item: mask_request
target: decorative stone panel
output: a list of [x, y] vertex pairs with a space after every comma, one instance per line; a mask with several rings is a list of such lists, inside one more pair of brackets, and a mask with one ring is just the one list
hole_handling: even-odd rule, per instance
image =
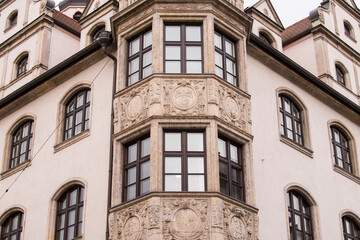
[[154, 116], [169, 117], [181, 117], [185, 116], [190, 117], [217, 117], [222, 120], [235, 127], [251, 134], [251, 108], [249, 95], [223, 81], [216, 78], [206, 76], [193, 78], [174, 78], [168, 79], [166, 75], [162, 75], [159, 77], [155, 77], [148, 81], [140, 82], [118, 94], [114, 102], [114, 106], [120, 108], [115, 110], [115, 121], [116, 131], [120, 131], [132, 126], [139, 124], [144, 120]]
[[231, 200], [224, 196], [217, 193], [187, 193], [171, 194], [165, 193], [154, 193], [119, 206], [111, 210], [109, 217], [110, 240], [126, 240], [130, 239], [135, 240], [155, 239], [174, 240], [180, 239], [195, 240], [223, 239], [234, 240], [258, 240], [258, 218], [256, 209], [237, 201]]

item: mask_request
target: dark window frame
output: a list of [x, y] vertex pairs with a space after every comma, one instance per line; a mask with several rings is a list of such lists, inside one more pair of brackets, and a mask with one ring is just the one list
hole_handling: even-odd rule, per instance
[[[343, 232], [344, 240], [360, 240], [360, 227], [352, 217], [347, 216], [343, 216], [342, 218]], [[349, 223], [350, 231], [349, 233], [347, 230], [346, 222], [348, 222]]]
[[[314, 230], [312, 219], [311, 210], [311, 206], [303, 195], [297, 191], [293, 190], [291, 190], [287, 192], [288, 205], [288, 215], [289, 221], [288, 219], [290, 235], [291, 236], [290, 240], [295, 240], [296, 238], [296, 231], [300, 232], [302, 237], [302, 239], [306, 239], [305, 237], [306, 235], [312, 240], [314, 239], [314, 233], [313, 228]], [[294, 216], [299, 216], [301, 225], [300, 230], [295, 229], [296, 223], [296, 217]], [[299, 198], [299, 209], [297, 210], [294, 206], [293, 196], [295, 196], [298, 200]], [[305, 225], [304, 227], [305, 218], [309, 223], [310, 231], [306, 232], [305, 229]]]
[[[144, 44], [144, 36], [150, 32], [152, 32], [152, 28], [148, 28], [139, 34], [138, 34], [134, 37], [133, 37], [128, 41], [127, 64], [127, 71], [126, 75], [127, 75], [126, 85], [127, 87], [132, 85], [142, 80], [148, 76], [144, 77], [143, 72], [144, 69], [150, 66], [152, 66], [152, 62], [151, 60], [151, 64], [145, 65], [144, 64], [143, 58], [145, 54], [151, 51], [152, 51], [153, 42], [148, 46], [145, 48], [143, 48]], [[138, 37], [139, 39], [139, 52], [130, 56], [129, 57], [130, 52], [131, 42], [137, 39]], [[138, 56], [139, 58], [139, 67], [138, 71], [131, 74], [130, 73], [130, 62], [137, 58]], [[130, 80], [129, 80], [131, 76], [137, 73], [138, 72], [139, 74], [139, 78], [137, 82], [130, 84]]]
[[[74, 238], [82, 237], [82, 233], [84, 213], [84, 198], [85, 190], [83, 186], [79, 185], [76, 185], [69, 188], [61, 195], [57, 201], [56, 219], [55, 230], [55, 240], [59, 240], [59, 232], [63, 230], [64, 232], [64, 236], [63, 240], [71, 240], [67, 238], [68, 234], [68, 228], [74, 227]], [[70, 194], [76, 189], [76, 203], [70, 206]], [[70, 225], [69, 220], [69, 212], [75, 211], [74, 223]], [[64, 222], [64, 227], [59, 226], [59, 217], [63, 215], [65, 213]], [[63, 200], [65, 200], [65, 208], [60, 209], [60, 205]], [[81, 213], [81, 220], [78, 218]], [[81, 229], [78, 228], [81, 223]]]
[[[231, 75], [235, 78], [235, 84], [231, 83], [233, 85], [237, 87], [239, 86], [238, 77], [238, 64], [237, 55], [238, 53], [236, 41], [227, 35], [224, 34], [220, 31], [216, 29], [214, 34], [216, 34], [221, 37], [222, 49], [218, 48], [215, 44], [215, 52], [219, 53], [222, 57], [223, 70], [222, 68], [223, 75], [222, 79], [223, 79], [228, 82], [227, 75], [227, 69], [226, 60], [227, 58], [231, 61], [235, 63], [235, 75], [228, 73]], [[227, 40], [233, 44], [234, 48], [234, 53], [235, 57], [234, 57], [230, 55], [226, 52], [226, 47], [225, 43], [226, 41]], [[215, 62], [215, 67], [221, 68], [221, 67], [216, 65], [216, 63]]]
[[270, 38], [269, 34], [265, 33], [264, 31], [260, 31], [259, 33], [259, 37], [261, 41], [262, 41], [270, 46], [273, 46], [273, 41], [271, 37]]
[[[281, 121], [282, 118], [282, 122], [280, 121], [280, 125], [281, 129], [282, 130], [281, 135], [286, 138], [301, 146], [305, 146], [304, 135], [303, 116], [302, 115], [303, 110], [292, 98], [287, 95], [283, 94], [279, 94], [279, 107], [280, 119]], [[288, 136], [288, 131], [291, 131], [288, 127], [287, 121], [286, 120], [288, 116], [291, 120], [292, 133], [292, 138]], [[285, 98], [290, 104], [290, 113], [285, 110]], [[296, 124], [294, 123], [298, 123], [300, 126], [301, 135], [297, 132], [295, 132], [296, 128]], [[299, 117], [295, 116], [297, 111]], [[295, 137], [297, 136], [298, 138]]]
[[16, 11], [14, 12], [9, 16], [8, 21], [8, 28], [10, 28], [16, 25], [17, 24], [18, 12]]
[[[32, 146], [33, 130], [34, 121], [31, 119], [23, 122], [19, 125], [13, 133], [11, 139], [11, 145], [10, 156], [9, 169], [11, 169], [19, 165], [24, 162], [30, 160], [31, 150]], [[25, 152], [21, 153], [21, 147], [23, 143], [25, 143], [26, 141], [26, 147]], [[23, 138], [24, 132], [24, 128], [28, 126], [27, 135]], [[22, 162], [21, 160], [21, 156], [24, 154], [25, 158]], [[16, 150], [14, 154], [14, 149], [18, 149]]]
[[[149, 179], [150, 181], [150, 176], [149, 176], [145, 178], [141, 179], [141, 165], [147, 162], [151, 163], [150, 162], [150, 154], [143, 157], [141, 157], [142, 148], [141, 144], [143, 140], [151, 139], [149, 134], [146, 135], [138, 139], [127, 144], [124, 148], [123, 174], [123, 195], [122, 193], [123, 198], [123, 202], [130, 201], [134, 199], [144, 195], [150, 192], [149, 188], [149, 192], [141, 193], [141, 182], [145, 181]], [[128, 148], [136, 143], [137, 147], [137, 158], [134, 162], [128, 163], [128, 152], [129, 154]], [[135, 183], [128, 184], [127, 177], [128, 179], [128, 170], [133, 168], [136, 167], [136, 178]], [[127, 199], [127, 189], [129, 186], [133, 186], [134, 184], [136, 188], [135, 197], [132, 199]], [[149, 171], [150, 173], [150, 168]]]
[[[168, 129], [163, 131], [163, 171], [162, 175], [163, 179], [163, 191], [165, 191], [165, 175], [180, 175], [177, 173], [165, 173], [165, 157], [181, 157], [181, 190], [175, 192], [188, 192], [188, 175], [204, 175], [204, 191], [198, 191], [201, 192], [207, 192], [207, 169], [206, 146], [206, 130], [176, 130]], [[165, 133], [181, 133], [181, 151], [165, 151]], [[187, 151], [187, 133], [203, 133], [203, 151]], [[186, 161], [188, 157], [203, 157], [204, 161], [204, 173], [188, 173], [187, 161]]]
[[[164, 73], [169, 74], [203, 74], [204, 72], [204, 48], [203, 44], [204, 42], [203, 31], [203, 27], [202, 23], [178, 23], [166, 22], [165, 24], [164, 22], [163, 37], [163, 47], [163, 65]], [[187, 73], [186, 64], [187, 63], [186, 56], [186, 47], [189, 46], [200, 46], [201, 48], [201, 73]], [[166, 73], [166, 61], [179, 61], [179, 60], [167, 60], [166, 57], [166, 46], [180, 46], [180, 68], [180, 73]], [[200, 31], [201, 41], [197, 42], [198, 41], [186, 41], [186, 26], [198, 26], [200, 27]], [[180, 41], [166, 41], [166, 26], [180, 26]], [[191, 61], [199, 61], [197, 60], [188, 60]]]
[[[77, 135], [84, 131], [89, 129], [90, 113], [91, 93], [91, 89], [89, 88], [84, 88], [75, 92], [67, 101], [64, 106], [64, 121], [63, 140], [65, 141], [72, 138]], [[83, 100], [83, 104], [79, 107], [77, 107], [77, 99], [82, 93], [84, 97]], [[76, 114], [80, 112], [82, 112], [82, 117], [81, 122], [82, 123], [76, 124]], [[79, 133], [75, 134], [76, 127], [80, 125], [81, 124], [81, 129]], [[72, 117], [71, 127], [67, 127], [67, 121]], [[69, 106], [71, 106], [71, 104], [74, 104], [74, 109], [68, 111]], [[88, 118], [86, 118], [86, 109], [90, 109], [88, 111]], [[71, 130], [71, 132], [70, 136], [66, 134]], [[86, 124], [87, 121], [87, 126]]]
[[[335, 165], [352, 174], [354, 172], [353, 171], [350, 142], [349, 137], [340, 128], [335, 126], [330, 126], [331, 132], [331, 139], [333, 151], [333, 156], [335, 161]], [[340, 143], [336, 142], [335, 137], [335, 133], [338, 132]], [[336, 147], [339, 147], [341, 150], [341, 154], [342, 158], [341, 159], [337, 152]], [[347, 163], [344, 159], [344, 158], [345, 154], [349, 158]], [[338, 161], [342, 161], [343, 166], [341, 167]]]
[[336, 64], [335, 66], [336, 74], [336, 79], [338, 83], [346, 87], [346, 71], [344, 71], [343, 67], [339, 66], [341, 65]]
[[[219, 163], [219, 178], [220, 192], [240, 201], [244, 202], [246, 201], [245, 186], [244, 166], [243, 159], [242, 150], [243, 146], [240, 144], [220, 135], [217, 138], [225, 142], [226, 153], [226, 157], [220, 155], [220, 151], [218, 151]], [[231, 160], [230, 146], [232, 145], [237, 148], [238, 163]], [[228, 178], [226, 179], [221, 176], [221, 164], [225, 164], [227, 167], [227, 174]], [[241, 190], [240, 198], [235, 197], [233, 191], [233, 187], [239, 187]], [[238, 178], [239, 183], [234, 182], [233, 170], [239, 171], [240, 175], [239, 180]], [[227, 187], [227, 191], [223, 192], [221, 188], [221, 181], [226, 182]]]
[[27, 72], [28, 56], [27, 54], [22, 57], [21, 57], [17, 63], [16, 77], [19, 77], [23, 75]]
[[[12, 236], [16, 236], [15, 240], [20, 240], [23, 228], [23, 220], [24, 216], [23, 212], [19, 211], [15, 211], [17, 212], [13, 212], [10, 216], [9, 215], [6, 219], [2, 224], [1, 227], [1, 237], [0, 235], [1, 240], [6, 240], [13, 239]], [[14, 221], [17, 217], [17, 224], [16, 222], [17, 228], [11, 230], [15, 221]], [[5, 228], [9, 228], [8, 229], [5, 233]]]

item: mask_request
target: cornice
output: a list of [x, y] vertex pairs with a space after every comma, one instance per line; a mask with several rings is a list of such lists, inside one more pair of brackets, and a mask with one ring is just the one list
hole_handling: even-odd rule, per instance
[[[89, 14], [80, 19], [79, 24], [81, 25], [81, 29], [85, 28], [89, 23], [92, 19], [93, 17], [98, 15], [102, 12], [108, 12], [112, 10], [117, 10], [119, 6], [119, 2], [114, 0], [111, 0], [107, 2], [100, 6], [95, 10]], [[89, 4], [91, 3], [90, 1]]]
[[3, 0], [1, 1], [0, 2], [0, 11], [1, 11], [5, 8], [9, 6], [9, 5], [15, 1], [16, 0]]

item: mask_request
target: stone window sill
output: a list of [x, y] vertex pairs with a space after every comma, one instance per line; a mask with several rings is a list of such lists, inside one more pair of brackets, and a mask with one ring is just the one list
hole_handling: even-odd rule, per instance
[[88, 129], [76, 135], [71, 138], [60, 143], [54, 146], [54, 153], [58, 152], [64, 149], [81, 140], [89, 136], [90, 136], [90, 130]]
[[286, 144], [300, 152], [311, 158], [313, 158], [313, 151], [310, 149], [297, 143], [290, 139], [282, 135], [280, 137], [280, 141]]
[[12, 168], [7, 170], [0, 174], [0, 180], [2, 180], [18, 172], [19, 172], [28, 167], [31, 166], [31, 160], [28, 160]]
[[5, 33], [9, 31], [15, 27], [16, 25], [17, 27], [17, 23], [14, 24], [8, 27], [4, 30], [4, 34]]
[[334, 171], [353, 181], [357, 183], [358, 184], [360, 184], [360, 177], [357, 176], [352, 173], [346, 171], [340, 167], [336, 165], [333, 166]]
[[357, 43], [356, 39], [350, 35], [345, 33], [346, 36], [355, 43]]

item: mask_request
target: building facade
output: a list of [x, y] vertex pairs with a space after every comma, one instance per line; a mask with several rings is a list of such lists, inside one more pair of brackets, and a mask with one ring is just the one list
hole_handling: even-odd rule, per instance
[[360, 137], [360, 56], [359, 51], [360, 27], [360, 11], [353, 0], [325, 0], [303, 20], [285, 29], [269, 0], [261, 0], [245, 10], [243, 0], [63, 0], [56, 11], [54, 1], [39, 0], [1, 0], [0, 5], [0, 27], [4, 33], [0, 37], [0, 195], [0, 239], [97, 239], [197, 239], [265, 240], [269, 239], [338, 240], [360, 239], [360, 171], [359, 167]]

